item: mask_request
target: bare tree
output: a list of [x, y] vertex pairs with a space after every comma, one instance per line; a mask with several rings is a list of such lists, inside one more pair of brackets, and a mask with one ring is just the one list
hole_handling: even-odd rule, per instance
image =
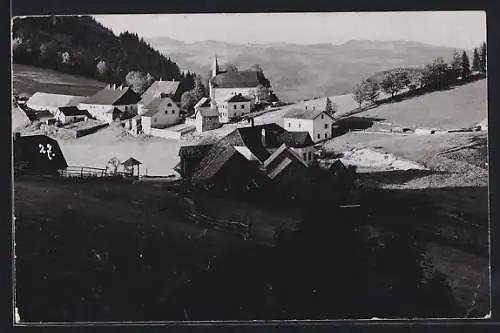
[[106, 172], [111, 171], [112, 174], [115, 175], [118, 173], [118, 169], [121, 163], [121, 162], [118, 158], [114, 157], [112, 157], [107, 163], [106, 168]]

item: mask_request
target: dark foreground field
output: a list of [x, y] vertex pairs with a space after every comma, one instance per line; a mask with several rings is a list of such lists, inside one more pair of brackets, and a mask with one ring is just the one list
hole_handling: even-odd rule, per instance
[[[324, 211], [326, 228], [319, 232], [313, 228], [300, 233], [276, 248], [242, 241], [239, 236], [220, 230], [212, 230], [190, 224], [177, 213], [175, 203], [178, 198], [176, 194], [148, 184], [98, 183], [75, 183], [28, 178], [16, 180], [14, 186], [16, 226], [16, 301], [22, 321], [204, 320], [219, 319], [304, 319], [392, 317], [405, 318], [411, 317], [484, 316], [489, 310], [488, 259], [483, 247], [487, 244], [487, 210], [474, 204], [484, 199], [485, 189], [440, 190], [432, 193], [391, 191], [355, 191], [355, 198], [362, 206], [358, 209], [347, 209], [334, 214], [330, 207]], [[404, 249], [406, 240], [416, 235], [421, 252], [426, 254], [433, 269], [442, 272], [445, 278], [417, 293], [404, 287], [408, 280], [421, 278], [420, 273], [411, 271], [412, 252]], [[364, 245], [349, 241], [349, 229], [370, 229], [389, 249], [380, 264], [382, 268], [369, 268], [384, 248], [362, 252]], [[391, 241], [380, 238], [381, 233], [398, 235]], [[439, 197], [446, 210], [431, 201]], [[445, 228], [445, 233], [435, 232]], [[391, 308], [388, 304], [400, 304]]]

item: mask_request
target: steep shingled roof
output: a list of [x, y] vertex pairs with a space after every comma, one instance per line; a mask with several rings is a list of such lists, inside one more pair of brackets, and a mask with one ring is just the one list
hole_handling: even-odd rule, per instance
[[285, 114], [283, 118], [304, 119], [308, 119], [312, 120], [323, 114], [328, 117], [332, 119], [333, 119], [332, 116], [327, 113], [323, 110], [319, 109], [313, 110], [307, 110], [295, 108], [290, 110]]
[[53, 107], [71, 106], [75, 106], [82, 102], [86, 97], [82, 96], [66, 95], [60, 94], [56, 94], [37, 92], [30, 97], [27, 102], [29, 104], [42, 106]]
[[252, 99], [248, 97], [244, 96], [243, 97], [240, 93], [239, 95], [234, 95], [225, 100], [225, 102], [250, 102]]
[[160, 96], [162, 93], [166, 95], [175, 96], [179, 87], [180, 81], [155, 81], [147, 88], [141, 96], [140, 104], [146, 105], [150, 103], [154, 99]]
[[231, 71], [225, 72], [217, 75], [211, 79], [211, 82], [214, 87], [221, 88], [247, 88], [256, 87], [261, 84], [265, 84], [258, 72], [249, 70], [239, 71], [235, 72]]
[[279, 135], [277, 139], [279, 144], [286, 144], [288, 147], [299, 148], [309, 147], [314, 145], [314, 143], [310, 136], [309, 132], [290, 132], [286, 131]]
[[96, 93], [95, 95], [91, 96], [82, 102], [85, 104], [108, 105], [123, 105], [136, 104], [140, 100], [140, 96], [133, 91], [130, 87], [118, 88], [114, 89], [114, 88], [105, 87], [105, 88]]
[[203, 97], [195, 104], [194, 109], [196, 109], [202, 107], [209, 107], [211, 106], [210, 102], [210, 98], [206, 97]]

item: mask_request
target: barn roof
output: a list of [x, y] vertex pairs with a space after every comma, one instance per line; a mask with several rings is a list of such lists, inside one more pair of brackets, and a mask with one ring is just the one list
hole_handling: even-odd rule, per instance
[[80, 96], [57, 94], [37, 92], [28, 99], [27, 103], [34, 105], [53, 107], [72, 106], [76, 106], [86, 98], [84, 96]]
[[162, 94], [170, 95], [171, 96], [175, 96], [179, 87], [179, 81], [155, 81], [148, 87], [141, 96], [140, 104], [146, 105], [150, 103], [154, 99]]
[[54, 118], [54, 116], [50, 111], [46, 110], [41, 110], [43, 111], [36, 111], [35, 113], [37, 118], [40, 119], [47, 119]]
[[140, 100], [140, 96], [133, 91], [130, 87], [116, 88], [105, 87], [94, 95], [86, 99], [83, 103], [87, 104], [108, 105], [123, 105], [136, 104]]
[[203, 159], [200, 164], [200, 166], [195, 172], [192, 177], [193, 184], [199, 183], [208, 180], [214, 176], [234, 155], [238, 155], [244, 158], [230, 145], [223, 144], [219, 144], [212, 148], [209, 152]]
[[66, 107], [59, 107], [58, 110], [66, 116], [73, 116], [84, 115], [88, 116], [88, 111], [86, 110], [79, 109], [78, 107], [74, 106], [70, 106]]
[[179, 149], [179, 154], [177, 154], [181, 157], [201, 157], [207, 154], [210, 149], [215, 145], [212, 144], [208, 144], [204, 145], [197, 145], [181, 146]]
[[211, 82], [214, 87], [223, 88], [247, 88], [256, 87], [261, 84], [265, 84], [261, 77], [257, 71], [246, 70], [244, 71], [238, 71], [236, 72], [230, 71], [223, 73], [217, 75], [211, 79]]
[[315, 110], [305, 110], [303, 109], [295, 108], [290, 110], [285, 114], [283, 118], [305, 119], [313, 120], [317, 118], [319, 115], [323, 114], [327, 116], [332, 119], [331, 115], [330, 115], [323, 110], [319, 109]]
[[67, 163], [57, 141], [45, 135], [32, 135], [28, 136], [22, 136], [14, 139], [13, 149], [14, 165], [17, 166], [22, 164], [27, 170], [46, 172], [52, 172], [67, 168]]
[[[240, 137], [243, 144], [262, 162], [270, 156], [270, 154], [266, 148], [275, 148], [279, 146], [277, 138], [281, 134], [286, 131], [282, 127], [274, 123], [270, 123], [272, 124], [267, 124], [250, 127], [243, 127], [236, 130]], [[262, 138], [262, 134], [264, 129], [265, 133], [265, 146], [263, 145]]]

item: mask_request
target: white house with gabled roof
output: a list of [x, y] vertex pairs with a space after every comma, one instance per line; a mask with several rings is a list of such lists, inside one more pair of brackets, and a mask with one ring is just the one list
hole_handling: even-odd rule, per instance
[[319, 110], [292, 109], [287, 112], [283, 118], [283, 125], [286, 130], [290, 132], [298, 132], [307, 131], [314, 142], [318, 142], [332, 138], [332, 126], [334, 123], [333, 117], [325, 111]]

